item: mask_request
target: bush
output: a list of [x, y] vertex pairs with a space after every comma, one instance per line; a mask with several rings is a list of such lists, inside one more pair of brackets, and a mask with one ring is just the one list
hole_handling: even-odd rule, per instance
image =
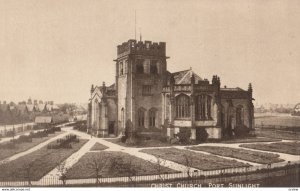
[[207, 131], [203, 128], [200, 128], [196, 129], [196, 136], [197, 142], [205, 142], [207, 140], [208, 136], [208, 135]]
[[178, 132], [176, 135], [178, 138], [180, 143], [183, 144], [188, 144], [190, 142], [191, 130], [190, 128], [180, 128], [179, 134]]
[[122, 136], [120, 139], [122, 143], [125, 143], [127, 138], [126, 136]]
[[15, 133], [14, 131], [7, 131], [6, 134], [6, 136], [11, 137], [12, 137], [16, 134]]
[[56, 143], [50, 144], [47, 146], [47, 149], [59, 149], [64, 148], [68, 149], [72, 148], [71, 142], [72, 144], [72, 142], [77, 143], [79, 143], [79, 140], [76, 135], [68, 135], [63, 139], [57, 139]]
[[242, 126], [237, 126], [234, 130], [235, 135], [238, 137], [243, 137], [248, 136], [250, 131], [249, 128], [248, 128], [244, 125], [240, 125]]

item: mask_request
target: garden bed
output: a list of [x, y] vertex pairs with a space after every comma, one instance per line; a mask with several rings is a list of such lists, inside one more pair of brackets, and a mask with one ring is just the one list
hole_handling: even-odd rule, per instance
[[187, 164], [186, 159], [187, 158], [188, 158], [191, 165], [189, 166], [202, 170], [214, 170], [231, 168], [244, 167], [251, 166], [251, 165], [239, 162], [235, 160], [230, 160], [215, 156], [206, 154], [192, 152], [192, 151], [185, 150], [173, 148], [166, 148], [162, 149], [144, 149], [140, 151], [149, 154], [168, 160], [181, 164], [185, 165]]
[[[44, 147], [27, 155], [24, 156], [0, 166], [0, 179], [3, 181], [24, 181], [28, 180], [27, 176], [28, 168], [30, 173], [30, 180], [38, 180], [55, 168], [58, 164], [62, 162], [75, 152], [79, 150], [88, 140], [80, 140], [80, 143], [72, 143], [72, 148], [68, 149], [60, 148], [62, 149], [47, 149], [47, 146]], [[57, 141], [53, 141], [54, 144]]]
[[99, 151], [107, 149], [108, 147], [97, 142], [97, 144], [96, 142], [90, 150], [93, 151]]
[[266, 151], [277, 152], [281, 153], [285, 153], [295, 155], [300, 155], [300, 142], [296, 141], [298, 142], [282, 142], [266, 144], [261, 143], [253, 144], [243, 144], [239, 146], [242, 147], [254, 149]]
[[[0, 148], [0, 160], [2, 160], [6, 158], [10, 157], [18, 153], [23, 152], [48, 140], [51, 138], [52, 138], [59, 135], [60, 134], [64, 132], [57, 132], [54, 134], [50, 134], [46, 137], [36, 138], [32, 138], [32, 142], [24, 142], [20, 144], [15, 144], [15, 148], [10, 148], [12, 149], [6, 148]], [[0, 144], [7, 144], [5, 143], [6, 142]]]
[[[134, 174], [139, 175], [151, 175], [158, 174], [157, 165], [152, 163], [131, 155], [122, 152], [110, 151], [104, 151], [100, 153], [93, 153], [91, 152], [86, 154], [69, 170], [67, 175], [67, 179], [92, 178], [96, 177], [94, 161], [98, 161], [100, 169], [104, 166], [103, 170], [100, 171], [99, 174], [102, 177], [120, 177], [129, 176], [129, 173], [133, 174], [132, 170], [134, 169]], [[161, 173], [175, 173], [179, 171], [177, 171], [161, 166]], [[122, 162], [112, 162], [119, 158]]]
[[281, 162], [285, 161], [284, 160], [279, 158], [279, 155], [275, 154], [262, 152], [246, 150], [244, 149], [240, 149], [224, 147], [210, 146], [198, 146], [196, 147], [188, 147], [188, 149], [199, 151], [202, 151], [210, 153], [227, 157], [235, 158], [252, 162], [256, 163], [265, 164]]

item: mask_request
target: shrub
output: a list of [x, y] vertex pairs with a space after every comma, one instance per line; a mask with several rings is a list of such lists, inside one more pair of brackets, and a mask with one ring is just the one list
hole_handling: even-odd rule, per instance
[[186, 128], [181, 128], [179, 132], [179, 133], [176, 134], [176, 135], [178, 138], [180, 143], [184, 144], [188, 144], [190, 142], [191, 130], [192, 129]]
[[13, 131], [7, 131], [6, 134], [6, 136], [11, 137], [15, 135], [15, 132]]
[[122, 143], [125, 143], [127, 138], [126, 136], [122, 136], [120, 139]]
[[72, 142], [77, 143], [80, 141], [79, 138], [78, 139], [76, 135], [68, 135], [63, 139], [57, 139], [56, 143], [50, 144], [47, 146], [47, 149], [58, 149], [65, 148], [69, 149], [72, 148], [71, 142], [72, 144]]
[[249, 128], [248, 128], [244, 125], [240, 125], [242, 126], [237, 126], [234, 130], [235, 135], [238, 137], [243, 137], [248, 136], [250, 131]]
[[208, 136], [208, 135], [207, 131], [203, 128], [200, 128], [196, 129], [196, 138], [198, 142], [205, 142], [207, 140]]

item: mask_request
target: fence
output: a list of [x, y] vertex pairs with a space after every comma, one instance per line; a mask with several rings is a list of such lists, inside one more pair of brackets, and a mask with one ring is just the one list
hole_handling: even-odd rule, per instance
[[32, 130], [35, 123], [25, 123], [21, 124], [7, 125], [1, 125], [0, 128], [0, 135], [5, 136], [6, 133], [10, 131], [13, 131], [14, 128], [16, 134], [17, 133], [18, 133], [29, 130]]
[[266, 177], [278, 176], [282, 176], [293, 173], [299, 173], [300, 167], [298, 163], [293, 163], [288, 162], [285, 166], [271, 168], [271, 165], [255, 166], [246, 167], [242, 168], [236, 168], [217, 170], [201, 171], [185, 172], [169, 174], [151, 175], [138, 176], [116, 177], [100, 178], [97, 180], [96, 178], [82, 179], [65, 179], [65, 181], [60, 180], [58, 177], [44, 178], [37, 181], [31, 181], [25, 178], [25, 179], [18, 181], [0, 181], [0, 186], [4, 187], [7, 186], [11, 186], [15, 187], [22, 186], [22, 187], [27, 186], [116, 186], [120, 187], [125, 186], [152, 186], [153, 184], [168, 183], [182, 183], [186, 182], [194, 184], [222, 183], [233, 182], [238, 182], [238, 183], [252, 180], [257, 180]]

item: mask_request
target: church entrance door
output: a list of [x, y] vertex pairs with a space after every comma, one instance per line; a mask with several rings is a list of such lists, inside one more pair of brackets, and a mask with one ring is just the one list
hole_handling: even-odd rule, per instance
[[110, 121], [109, 123], [108, 132], [109, 135], [114, 134], [114, 121]]

